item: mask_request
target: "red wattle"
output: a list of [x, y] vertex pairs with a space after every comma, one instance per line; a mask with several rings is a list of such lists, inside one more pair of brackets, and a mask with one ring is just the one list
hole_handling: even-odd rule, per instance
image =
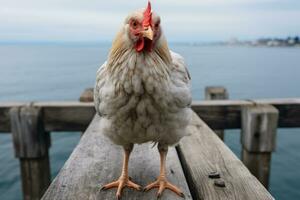
[[136, 44], [135, 47], [135, 48], [137, 52], [141, 52], [144, 48], [144, 39], [142, 38], [143, 39], [139, 39]]

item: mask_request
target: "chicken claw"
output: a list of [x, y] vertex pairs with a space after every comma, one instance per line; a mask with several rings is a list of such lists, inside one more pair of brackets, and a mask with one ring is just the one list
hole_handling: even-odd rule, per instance
[[159, 188], [157, 194], [158, 199], [162, 194], [165, 189], [168, 189], [172, 191], [178, 195], [178, 196], [183, 197], [184, 197], [184, 195], [182, 191], [177, 187], [166, 180], [167, 179], [162, 178], [160, 179], [159, 177], [159, 179], [152, 183], [151, 183], [144, 188], [144, 191], [148, 191], [154, 188]]
[[118, 180], [107, 184], [102, 187], [101, 190], [105, 190], [113, 188], [117, 188], [117, 191], [116, 196], [118, 200], [121, 198], [121, 193], [123, 188], [126, 187], [132, 188], [137, 190], [141, 190], [141, 186], [138, 185], [133, 182], [127, 177], [120, 177]]
[[154, 188], [158, 188], [157, 196], [159, 199], [165, 189], [168, 189], [172, 191], [178, 195], [179, 196], [184, 198], [184, 194], [183, 193], [179, 188], [167, 181], [166, 174], [166, 157], [168, 149], [168, 148], [160, 144], [158, 144], [158, 147], [160, 155], [160, 174], [155, 182], [151, 183], [143, 189], [145, 190], [143, 191], [148, 191]]
[[140, 186], [135, 183], [131, 181], [131, 179], [128, 174], [128, 167], [129, 157], [133, 147], [133, 145], [132, 145], [128, 147], [130, 148], [124, 148], [124, 158], [123, 162], [122, 171], [120, 178], [118, 180], [107, 184], [102, 187], [101, 190], [105, 190], [113, 188], [117, 188], [117, 191], [116, 196], [118, 200], [121, 198], [122, 189], [125, 187], [127, 187], [132, 188], [137, 190], [141, 190], [141, 186]]

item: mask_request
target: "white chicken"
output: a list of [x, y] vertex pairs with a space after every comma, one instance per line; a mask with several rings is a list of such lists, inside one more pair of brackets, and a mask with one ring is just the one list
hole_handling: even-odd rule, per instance
[[178, 195], [183, 196], [182, 191], [171, 183], [167, 181], [165, 169], [166, 157], [169, 146], [174, 145], [186, 134], [186, 129], [191, 117], [191, 111], [190, 106], [191, 102], [190, 81], [190, 77], [182, 57], [175, 53], [170, 51], [162, 31], [160, 17], [152, 12], [150, 1], [147, 8], [136, 11], [130, 14], [126, 19], [121, 29], [113, 42], [107, 61], [98, 69], [94, 91], [95, 108], [101, 117], [100, 124], [102, 131], [113, 143], [123, 146], [124, 150], [124, 158], [121, 177], [117, 180], [102, 187], [103, 189], [118, 188], [116, 196], [119, 200], [123, 188], [127, 186], [139, 190], [142, 188], [130, 180], [128, 174], [128, 162], [130, 154], [135, 144], [139, 144], [149, 142], [157, 142], [160, 155], [160, 174], [156, 181], [145, 187], [146, 192], [153, 188], [158, 188], [157, 196], [160, 196], [165, 189], [169, 189], [173, 191]]

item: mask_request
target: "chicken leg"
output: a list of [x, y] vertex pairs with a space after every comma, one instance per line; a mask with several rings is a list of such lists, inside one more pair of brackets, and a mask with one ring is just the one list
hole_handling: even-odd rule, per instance
[[158, 144], [158, 148], [160, 155], [160, 174], [156, 181], [152, 183], [151, 183], [144, 188], [144, 191], [148, 191], [154, 188], [158, 188], [157, 197], [159, 198], [162, 194], [165, 189], [168, 189], [174, 192], [181, 197], [184, 197], [184, 195], [182, 191], [174, 185], [167, 181], [166, 176], [166, 157], [168, 149], [168, 148], [169, 147]]
[[107, 184], [100, 189], [105, 190], [117, 187], [117, 191], [116, 196], [118, 200], [121, 198], [122, 189], [127, 186], [128, 187], [138, 190], [141, 190], [141, 186], [138, 185], [131, 181], [128, 175], [128, 167], [129, 157], [131, 152], [133, 148], [133, 145], [131, 145], [128, 148], [124, 147], [124, 157], [122, 171], [121, 175], [118, 180], [115, 181]]

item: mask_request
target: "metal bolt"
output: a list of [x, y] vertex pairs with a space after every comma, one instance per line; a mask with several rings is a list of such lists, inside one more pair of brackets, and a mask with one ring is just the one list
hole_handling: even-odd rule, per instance
[[220, 174], [216, 171], [212, 171], [214, 172], [210, 172], [208, 176], [210, 178], [215, 179], [220, 178]]
[[226, 186], [224, 181], [221, 179], [217, 179], [214, 181], [214, 185], [218, 187], [225, 187]]

